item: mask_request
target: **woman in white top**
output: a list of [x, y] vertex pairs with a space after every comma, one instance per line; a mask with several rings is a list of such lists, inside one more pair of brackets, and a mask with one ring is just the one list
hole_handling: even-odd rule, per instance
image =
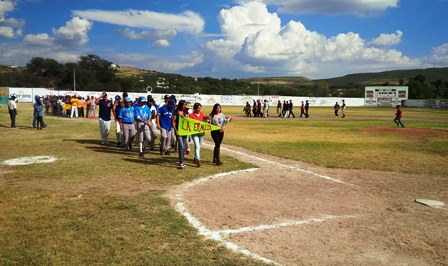
[[211, 131], [211, 135], [213, 140], [215, 144], [214, 151], [214, 156], [213, 161], [216, 165], [220, 165], [223, 163], [220, 159], [220, 148], [224, 135], [225, 126], [231, 119], [231, 117], [227, 118], [226, 117], [224, 113], [222, 113], [222, 109], [220, 104], [216, 103], [213, 107], [212, 111], [210, 115], [211, 124], [218, 126], [222, 129], [219, 130]]

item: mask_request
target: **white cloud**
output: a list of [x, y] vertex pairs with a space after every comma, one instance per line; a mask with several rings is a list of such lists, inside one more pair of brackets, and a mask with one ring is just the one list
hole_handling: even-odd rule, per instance
[[170, 46], [170, 42], [169, 41], [165, 39], [160, 39], [162, 40], [158, 40], [153, 43], [152, 46], [153, 47], [155, 48], [168, 47]]
[[166, 39], [174, 37], [178, 34], [175, 30], [159, 30], [151, 32], [146, 31], [136, 32], [136, 31], [129, 28], [124, 28], [126, 29], [119, 30], [123, 35], [130, 39]]
[[298, 14], [320, 13], [331, 14], [345, 14], [368, 15], [379, 13], [389, 8], [394, 8], [398, 7], [399, 0], [264, 0], [263, 2], [267, 4], [275, 5], [279, 7], [278, 11], [283, 13]]
[[31, 50], [27, 43], [16, 45], [18, 44], [13, 45], [2, 43], [4, 44], [0, 44], [0, 63], [8, 65], [21, 65], [23, 66], [27, 64], [31, 58], [36, 57], [52, 58], [59, 62], [63, 63], [70, 62], [76, 62], [79, 58], [82, 53], [74, 51], [58, 50], [51, 46], [35, 46]]
[[11, 0], [4, 0], [0, 1], [0, 21], [4, 21], [5, 19], [5, 14], [14, 10], [15, 8], [14, 2]]
[[13, 11], [14, 11], [15, 7], [15, 3], [11, 0], [4, 0], [0, 1], [0, 36], [2, 36], [8, 38], [13, 38], [20, 37], [22, 34], [22, 29], [26, 22], [22, 19], [8, 18], [5, 17], [6, 13]]
[[400, 31], [398, 29], [395, 33], [391, 34], [384, 34], [386, 33], [380, 34], [380, 36], [374, 39], [369, 43], [371, 46], [378, 47], [390, 47], [399, 44], [403, 35], [404, 34]]
[[448, 43], [446, 43], [432, 49], [432, 52], [430, 56], [423, 58], [423, 61], [429, 66], [433, 66], [431, 67], [437, 66], [441, 66], [446, 67], [447, 64], [448, 66]]
[[141, 28], [148, 28], [158, 30], [175, 30], [180, 32], [201, 33], [204, 27], [204, 21], [198, 14], [191, 11], [186, 11], [180, 14], [174, 15], [176, 14], [161, 13], [143, 10], [114, 11], [92, 10], [76, 10], [72, 12], [76, 16], [82, 17], [90, 20], [130, 27]]
[[49, 34], [44, 33], [40, 33], [42, 34], [38, 34], [32, 35], [34, 34], [29, 34], [24, 37], [24, 42], [27, 44], [35, 46], [50, 46], [54, 45], [54, 42], [56, 40], [48, 35]]
[[[219, 21], [225, 38], [210, 41], [204, 45], [205, 56], [212, 69], [229, 73], [234, 68], [255, 73], [265, 72], [274, 75], [291, 75], [322, 76], [337, 73], [344, 74], [370, 68], [370, 72], [377, 69], [415, 66], [417, 63], [396, 50], [373, 47], [358, 34], [353, 32], [341, 33], [335, 36], [327, 37], [320, 33], [308, 30], [301, 22], [291, 21], [282, 27], [281, 22], [276, 13], [270, 13], [264, 3], [252, 1], [220, 12]], [[382, 35], [376, 40], [376, 44], [391, 45], [402, 37], [402, 33], [398, 31], [391, 35]]]
[[119, 65], [130, 65], [141, 68], [146, 69], [156, 69], [159, 71], [169, 73], [176, 72], [192, 68], [202, 63], [204, 59], [204, 57], [202, 53], [194, 51], [190, 54], [185, 56], [180, 56], [169, 59], [163, 58], [148, 54], [134, 53], [136, 54], [113, 54], [109, 56], [110, 60], [117, 63]]
[[57, 42], [63, 46], [68, 47], [78, 47], [84, 45], [89, 41], [88, 32], [92, 28], [92, 23], [86, 19], [81, 18], [77, 17], [73, 17], [70, 21], [66, 22], [66, 25], [57, 29], [53, 29], [53, 33]]

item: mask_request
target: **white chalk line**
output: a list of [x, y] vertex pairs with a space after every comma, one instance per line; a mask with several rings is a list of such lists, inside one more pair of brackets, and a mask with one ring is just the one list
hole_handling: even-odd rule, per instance
[[[314, 176], [333, 182], [340, 184], [348, 185], [350, 186], [354, 186], [354, 185], [338, 179], [323, 175], [292, 165], [288, 165], [280, 163], [266, 159], [254, 156], [250, 157], [253, 158], [263, 162], [273, 164], [277, 166], [282, 167], [288, 168], [302, 172]], [[242, 156], [249, 156], [248, 154], [241, 152], [222, 147], [221, 146], [221, 150], [225, 150]], [[213, 147], [213, 145], [205, 143], [202, 145], [210, 146], [208, 147]]]
[[254, 259], [261, 261], [267, 264], [280, 265], [280, 264], [274, 261], [267, 258], [263, 257], [244, 248], [240, 247], [234, 243], [225, 240], [221, 234], [217, 231], [214, 231], [207, 228], [196, 218], [189, 212], [185, 206], [183, 199], [183, 192], [187, 189], [195, 185], [206, 182], [213, 179], [217, 179], [231, 175], [246, 172], [250, 172], [258, 170], [258, 168], [250, 168], [250, 169], [234, 171], [225, 173], [222, 173], [199, 179], [195, 181], [186, 184], [175, 194], [175, 198], [178, 202], [176, 203], [176, 207], [177, 211], [183, 215], [189, 222], [192, 226], [198, 230], [199, 234], [214, 240], [222, 243], [225, 247], [229, 249], [243, 254]]
[[216, 232], [223, 236], [226, 235], [238, 234], [246, 232], [261, 231], [275, 229], [297, 225], [301, 225], [313, 223], [319, 223], [324, 222], [329, 220], [340, 219], [356, 218], [359, 216], [351, 215], [344, 215], [340, 216], [328, 215], [319, 215], [321, 216], [311, 218], [304, 220], [291, 221], [287, 221], [275, 224], [266, 225], [252, 226], [243, 227], [236, 229], [232, 229], [217, 231]]
[[251, 169], [240, 170], [217, 174], [203, 178], [184, 184], [177, 192], [174, 196], [175, 200], [177, 201], [176, 206], [177, 211], [183, 215], [193, 227], [197, 229], [199, 234], [203, 236], [219, 242], [229, 249], [240, 253], [251, 258], [261, 261], [267, 264], [276, 265], [281, 265], [281, 264], [270, 259], [266, 258], [247, 249], [241, 247], [232, 242], [225, 240], [225, 237], [234, 234], [238, 234], [246, 232], [268, 230], [291, 226], [322, 222], [335, 219], [341, 219], [354, 218], [357, 216], [349, 215], [338, 216], [328, 215], [322, 215], [304, 220], [293, 221], [289, 221], [268, 225], [264, 225], [243, 227], [236, 229], [219, 230], [217, 231], [211, 230], [206, 227], [195, 217], [188, 211], [183, 200], [183, 193], [188, 189], [199, 184], [237, 174], [261, 170], [258, 168], [249, 168]]

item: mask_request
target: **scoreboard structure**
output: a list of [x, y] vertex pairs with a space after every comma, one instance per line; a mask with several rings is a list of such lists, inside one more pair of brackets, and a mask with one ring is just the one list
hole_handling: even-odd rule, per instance
[[408, 100], [408, 86], [365, 86], [365, 106], [390, 106], [394, 107], [397, 105], [401, 105], [402, 100]]

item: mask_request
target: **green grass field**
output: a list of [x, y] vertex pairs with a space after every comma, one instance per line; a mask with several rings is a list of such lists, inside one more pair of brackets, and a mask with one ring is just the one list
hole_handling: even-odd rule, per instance
[[[137, 151], [127, 152], [114, 146], [115, 134], [111, 132], [112, 145], [101, 146], [97, 120], [63, 118], [50, 116], [44, 117], [49, 126], [41, 132], [32, 128], [32, 104], [19, 104], [18, 128], [11, 130], [6, 106], [0, 107], [0, 161], [21, 157], [50, 155], [59, 159], [54, 163], [19, 166], [0, 166], [0, 265], [106, 265], [117, 264], [124, 265], [257, 265], [262, 264], [221, 247], [219, 243], [202, 238], [174, 208], [165, 195], [173, 186], [213, 174], [253, 167], [228, 156], [224, 156], [224, 165], [218, 167], [211, 164], [212, 152], [206, 148], [202, 150], [203, 164], [199, 169], [193, 166], [191, 154], [188, 158], [186, 170], [177, 170], [177, 154], [162, 157], [157, 153], [147, 154], [144, 159], [138, 159]], [[223, 107], [223, 112], [236, 118], [226, 128], [224, 144], [239, 146], [259, 152], [327, 167], [389, 171], [400, 173], [426, 173], [448, 177], [448, 110], [404, 109], [405, 134], [398, 133], [393, 122], [394, 108], [349, 108], [346, 120], [333, 118], [331, 108], [311, 108], [309, 119], [281, 119], [243, 118], [242, 107]], [[387, 130], [366, 130], [370, 128], [391, 129]], [[206, 140], [212, 140], [208, 133]]]

